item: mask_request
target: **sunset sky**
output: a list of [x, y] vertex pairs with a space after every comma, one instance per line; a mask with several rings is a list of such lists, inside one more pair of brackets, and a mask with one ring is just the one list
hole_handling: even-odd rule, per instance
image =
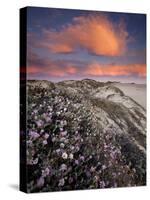
[[28, 79], [37, 79], [55, 81], [90, 78], [101, 81], [112, 81], [131, 82], [144, 83], [146, 79], [146, 16], [142, 14], [114, 13], [109, 12], [74, 10], [61, 9], [39, 8], [29, 7], [27, 11], [27, 69]]

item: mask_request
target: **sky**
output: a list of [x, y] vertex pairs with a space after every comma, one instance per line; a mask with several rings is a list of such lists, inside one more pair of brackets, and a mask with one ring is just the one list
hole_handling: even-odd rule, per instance
[[28, 7], [27, 12], [27, 75], [28, 79], [50, 80], [55, 82], [65, 80], [79, 80], [87, 78], [102, 81], [114, 81], [127, 82], [146, 83], [146, 15], [142, 14], [117, 13], [111, 12], [76, 10], [62, 9], [48, 8]]

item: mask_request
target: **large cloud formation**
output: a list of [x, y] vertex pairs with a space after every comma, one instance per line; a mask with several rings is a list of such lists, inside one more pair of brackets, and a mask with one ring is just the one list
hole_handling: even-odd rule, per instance
[[[117, 24], [112, 22], [106, 15], [90, 15], [86, 16], [74, 17], [71, 23], [63, 26], [60, 26], [59, 30], [49, 29], [42, 29], [41, 34], [39, 39], [37, 33], [31, 32], [28, 33], [28, 41], [27, 64], [28, 68], [27, 70], [29, 77], [40, 77], [45, 78], [59, 77], [60, 79], [66, 77], [68, 78], [73, 77], [101, 77], [106, 76], [113, 77], [122, 76], [126, 77], [130, 76], [135, 77], [146, 77], [146, 64], [140, 64], [135, 61], [134, 64], [124, 64], [129, 62], [118, 64], [117, 59], [123, 55], [126, 59], [129, 53], [127, 48], [130, 36], [126, 29], [125, 24], [121, 21]], [[91, 59], [87, 61], [85, 60], [81, 62], [80, 59], [82, 56], [82, 50], [89, 52]], [[106, 64], [97, 60], [95, 56], [91, 55], [104, 56], [109, 59], [107, 63], [111, 64]], [[73, 61], [71, 60], [71, 56], [67, 53], [72, 53], [77, 52], [81, 52], [81, 56]], [[67, 54], [63, 56], [64, 60], [59, 59], [60, 53]], [[116, 62], [112, 64], [111, 63], [112, 57], [116, 57]], [[134, 56], [132, 54], [131, 50], [130, 52], [130, 56]], [[134, 50], [134, 54], [138, 54]], [[37, 50], [38, 54], [35, 53]]]
[[89, 16], [91, 15], [84, 17], [86, 16], [76, 17], [74, 18], [72, 23], [64, 26], [59, 29], [61, 30], [44, 30], [44, 35], [43, 39], [40, 43], [41, 47], [45, 47], [49, 49], [51, 52], [56, 53], [70, 53], [75, 51], [80, 48], [80, 49], [84, 49], [88, 51], [93, 54], [99, 55], [112, 56], [117, 56], [121, 55], [125, 52], [128, 40], [128, 33], [125, 27], [124, 23], [121, 22], [117, 25], [112, 23], [107, 17], [102, 15], [98, 16]]

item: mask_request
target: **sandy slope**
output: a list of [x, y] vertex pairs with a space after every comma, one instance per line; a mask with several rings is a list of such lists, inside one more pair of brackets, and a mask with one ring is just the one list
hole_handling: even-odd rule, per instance
[[117, 87], [123, 91], [125, 95], [129, 96], [145, 108], [146, 108], [146, 85], [144, 84], [139, 84], [123, 83], [114, 83], [113, 85]]

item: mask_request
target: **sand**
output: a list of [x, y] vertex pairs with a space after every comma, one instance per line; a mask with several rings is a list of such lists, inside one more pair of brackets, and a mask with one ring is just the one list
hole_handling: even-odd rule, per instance
[[124, 83], [114, 83], [113, 85], [117, 87], [123, 91], [125, 95], [129, 96], [130, 97], [138, 103], [145, 108], [146, 108], [146, 85], [144, 84], [140, 84]]

